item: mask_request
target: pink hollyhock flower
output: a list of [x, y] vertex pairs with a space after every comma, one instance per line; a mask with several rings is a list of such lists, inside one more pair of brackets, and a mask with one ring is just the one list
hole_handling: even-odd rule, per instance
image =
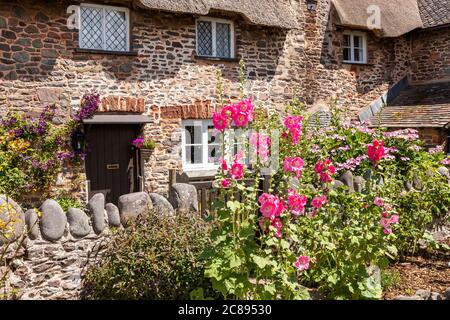
[[228, 119], [220, 113], [214, 113], [212, 119], [213, 124], [215, 129], [221, 132], [224, 132], [228, 125]]
[[292, 130], [302, 129], [302, 125], [303, 117], [301, 116], [287, 116], [284, 121], [284, 125], [287, 129], [291, 131]]
[[234, 162], [230, 170], [230, 176], [235, 180], [242, 179], [243, 177], [243, 172], [244, 166], [242, 163]]
[[327, 173], [326, 172], [322, 172], [321, 174], [320, 172], [320, 180], [324, 183], [331, 183], [333, 180], [331, 176]]
[[384, 202], [383, 199], [382, 199], [379, 197], [375, 197], [374, 202], [373, 201], [374, 205], [375, 205], [379, 207], [383, 207], [384, 206]]
[[315, 166], [315, 170], [318, 175], [319, 173], [320, 179], [323, 183], [330, 183], [333, 181], [332, 177], [336, 172], [336, 171], [335, 167], [331, 164], [331, 159], [327, 159], [322, 161], [318, 161]]
[[244, 99], [236, 104], [236, 110], [239, 110], [244, 112], [247, 113], [249, 122], [250, 121], [253, 121], [254, 117], [254, 106], [252, 102], [252, 97], [248, 97], [250, 98]]
[[263, 216], [272, 221], [277, 217], [281, 215], [285, 210], [285, 208], [284, 204], [280, 199], [273, 195], [267, 194], [262, 194], [259, 198], [258, 200], [261, 205], [260, 210]]
[[319, 209], [324, 205], [327, 203], [327, 199], [325, 195], [323, 195], [319, 197], [315, 197], [312, 201], [312, 204], [315, 209]]
[[228, 169], [228, 165], [225, 159], [223, 158], [221, 158], [220, 161], [220, 163], [222, 170], [227, 171]]
[[276, 236], [277, 238], [281, 238], [281, 230], [283, 225], [282, 224], [281, 220], [279, 218], [275, 218], [272, 222], [272, 228], [273, 226], [276, 230]]
[[265, 202], [261, 205], [260, 210], [263, 216], [268, 219], [270, 220], [274, 220], [278, 211], [278, 207], [276, 201], [268, 201], [266, 202]]
[[300, 177], [305, 163], [303, 159], [299, 157], [295, 157], [291, 158], [292, 157], [287, 157], [284, 161], [284, 170], [287, 172], [294, 172], [298, 178]]
[[397, 224], [399, 220], [399, 216], [397, 215], [392, 215], [390, 219], [390, 223], [393, 224]]
[[227, 104], [229, 105], [224, 106], [221, 111], [221, 114], [224, 118], [229, 119], [233, 119], [236, 113], [237, 113], [236, 106], [231, 104]]
[[244, 111], [237, 111], [232, 118], [234, 122], [237, 127], [246, 127], [248, 124], [250, 120], [249, 118], [249, 114]]
[[375, 139], [371, 145], [369, 145], [367, 150], [369, 159], [372, 162], [374, 166], [377, 166], [378, 162], [386, 155], [386, 152], [384, 146], [384, 141], [379, 141]]
[[389, 213], [385, 211], [385, 212], [382, 213], [382, 217], [384, 218], [388, 218], [389, 217]]
[[384, 217], [380, 219], [380, 225], [384, 228], [388, 228], [390, 225], [390, 219], [386, 218], [384, 218]]
[[388, 235], [392, 233], [393, 232], [391, 228], [389, 227], [383, 229], [384, 234]]
[[304, 214], [307, 201], [307, 197], [299, 195], [295, 190], [289, 190], [288, 203], [292, 213], [296, 216], [303, 214]]
[[[296, 146], [299, 142], [302, 131], [302, 125], [303, 117], [301, 116], [288, 116], [284, 121], [284, 125], [288, 130], [291, 135], [292, 139], [292, 144]], [[283, 136], [285, 137], [289, 136], [287, 134]]]
[[226, 179], [222, 179], [221, 181], [221, 185], [223, 188], [227, 188], [231, 185], [231, 181], [230, 180], [225, 178]]
[[294, 265], [295, 265], [296, 268], [301, 271], [308, 270], [309, 268], [310, 258], [306, 256], [299, 256], [297, 260]]

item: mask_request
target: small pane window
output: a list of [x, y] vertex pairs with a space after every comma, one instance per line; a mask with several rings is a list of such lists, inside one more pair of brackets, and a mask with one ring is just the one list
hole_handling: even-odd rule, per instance
[[231, 31], [230, 24], [217, 23], [216, 25], [216, 29], [217, 33], [216, 40], [217, 56], [222, 57], [231, 57], [231, 52], [230, 54], [231, 46]]
[[367, 53], [366, 44], [366, 37], [364, 33], [358, 32], [348, 32], [343, 35], [343, 61], [350, 63], [366, 63], [366, 51]]
[[216, 19], [202, 18], [197, 21], [197, 54], [200, 56], [204, 56], [224, 58], [233, 58], [234, 56], [233, 49], [234, 51], [233, 32], [233, 24], [231, 21]]
[[123, 52], [129, 50], [129, 14], [128, 9], [114, 7], [86, 4], [82, 4], [80, 11], [80, 21], [79, 40], [80, 48]]
[[202, 56], [212, 56], [213, 54], [212, 39], [212, 24], [211, 22], [203, 21], [199, 21], [198, 24], [197, 29], [198, 37], [197, 35], [198, 50], [198, 54]]

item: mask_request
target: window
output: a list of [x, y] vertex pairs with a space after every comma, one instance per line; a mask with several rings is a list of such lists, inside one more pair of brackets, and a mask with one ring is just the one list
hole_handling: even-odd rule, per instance
[[190, 170], [201, 169], [213, 169], [218, 167], [220, 158], [219, 151], [220, 153], [220, 146], [219, 137], [214, 136], [215, 130], [211, 120], [187, 120], [183, 122], [183, 128], [184, 130], [182, 138], [182, 145], [183, 149], [182, 152], [184, 169]]
[[87, 4], [81, 4], [80, 9], [80, 20], [79, 40], [80, 48], [120, 52], [124, 52], [129, 51], [129, 11], [125, 8]]
[[234, 27], [233, 22], [226, 20], [207, 18], [202, 18], [197, 20], [197, 52], [198, 56], [225, 58], [234, 58]]
[[[222, 157], [221, 153], [222, 139], [223, 135], [216, 132], [211, 120], [185, 120], [183, 123], [182, 148], [182, 157], [184, 170], [205, 170], [218, 168]], [[249, 138], [243, 137], [242, 131], [236, 130], [236, 133], [230, 134], [230, 130], [226, 130], [225, 141], [227, 141], [225, 153], [225, 158], [230, 164], [235, 155], [239, 152], [244, 151], [244, 163], [248, 165], [248, 160], [245, 154], [249, 151], [244, 149], [246, 145], [246, 141], [241, 140]]]
[[349, 63], [360, 63], [358, 64], [366, 63], [367, 42], [365, 33], [359, 32], [345, 32], [343, 36], [344, 36], [343, 45], [343, 61]]

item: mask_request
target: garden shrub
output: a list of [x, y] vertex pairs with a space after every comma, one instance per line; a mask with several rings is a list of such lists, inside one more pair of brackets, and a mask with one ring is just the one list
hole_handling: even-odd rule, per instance
[[61, 207], [65, 213], [66, 212], [71, 208], [74, 208], [83, 209], [84, 205], [80, 202], [80, 200], [65, 192], [56, 196], [55, 199]]
[[85, 280], [86, 299], [152, 299], [156, 300], [165, 299], [189, 299], [192, 291], [202, 288], [205, 295], [210, 295], [208, 288], [208, 281], [203, 277], [205, 261], [200, 257], [205, 248], [210, 242], [209, 236], [210, 225], [198, 216], [181, 212], [174, 217], [151, 212], [148, 217], [140, 218], [124, 230], [117, 230], [106, 248], [105, 254], [87, 273]]
[[68, 122], [62, 125], [55, 124], [56, 105], [47, 106], [36, 120], [20, 113], [9, 113], [2, 118], [0, 129], [0, 194], [6, 194], [20, 202], [31, 194], [39, 194], [45, 197], [51, 197], [51, 189], [59, 172], [66, 161], [78, 161], [82, 155], [73, 151], [71, 144], [71, 136], [75, 129], [80, 126], [83, 120], [92, 116], [99, 106], [99, 95], [85, 95], [82, 100], [81, 108]]
[[[214, 289], [227, 298], [248, 299], [307, 299], [306, 291], [299, 284], [316, 287], [334, 299], [381, 299], [382, 291], [379, 269], [383, 269], [400, 254], [414, 252], [416, 243], [426, 235], [426, 229], [434, 219], [446, 215], [450, 206], [450, 189], [447, 179], [436, 172], [439, 167], [449, 162], [440, 150], [425, 150], [416, 131], [409, 129], [391, 132], [381, 128], [369, 128], [367, 124], [349, 121], [348, 113], [331, 105], [331, 120], [329, 126], [319, 126], [316, 118], [307, 114], [304, 105], [295, 99], [285, 108], [286, 114], [255, 107], [251, 98], [244, 98], [237, 102], [225, 104], [213, 117], [213, 124], [220, 137], [233, 136], [244, 143], [243, 149], [254, 152], [233, 154], [227, 147], [227, 138], [222, 139], [220, 171], [216, 178], [216, 185], [220, 190], [213, 217], [215, 227], [211, 234], [213, 246], [205, 252], [210, 257], [204, 274], [212, 281]], [[363, 192], [351, 192], [346, 185], [340, 186], [334, 181], [348, 171], [364, 180]], [[260, 184], [263, 168], [269, 167], [274, 159], [280, 161], [280, 169], [272, 171], [269, 193], [261, 194]], [[405, 184], [414, 180], [417, 190], [405, 191]], [[243, 163], [253, 156], [251, 167], [247, 168]], [[240, 193], [241, 200], [235, 196]]]

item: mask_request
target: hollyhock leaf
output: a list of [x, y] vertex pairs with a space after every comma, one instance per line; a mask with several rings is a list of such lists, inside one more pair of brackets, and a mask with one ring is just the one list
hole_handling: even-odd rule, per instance
[[276, 286], [274, 284], [266, 285], [268, 284], [264, 285], [264, 290], [273, 296], [275, 296], [277, 292], [276, 290]]
[[268, 258], [259, 256], [254, 254], [252, 254], [249, 256], [253, 259], [252, 260], [259, 268], [264, 269], [266, 266], [273, 265], [273, 261]]
[[227, 202], [227, 206], [231, 211], [235, 212], [240, 208], [241, 204], [240, 202], [236, 201], [229, 201]]
[[280, 241], [280, 245], [282, 249], [289, 249], [289, 242], [283, 239]]
[[243, 262], [241, 258], [240, 257], [236, 255], [232, 255], [230, 258], [230, 267], [232, 268], [236, 268], [241, 266]]
[[398, 254], [398, 251], [396, 246], [392, 245], [388, 245], [387, 247], [386, 245], [386, 248], [388, 251], [389, 252], [395, 256]]

